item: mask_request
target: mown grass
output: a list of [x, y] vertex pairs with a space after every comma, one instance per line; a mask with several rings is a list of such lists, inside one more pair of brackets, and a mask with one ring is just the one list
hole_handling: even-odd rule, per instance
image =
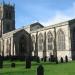
[[[62, 63], [57, 64], [48, 62], [45, 62], [47, 63], [41, 62], [42, 66], [43, 64], [44, 70], [44, 75], [75, 75], [75, 61], [71, 61], [73, 62], [64, 63], [60, 64]], [[2, 69], [0, 69], [0, 75], [36, 75], [36, 72], [38, 65], [41, 63], [32, 62], [32, 66], [31, 69], [26, 69], [25, 66], [25, 62], [16, 61], [15, 64], [16, 62], [16, 67], [15, 68], [11, 68], [10, 64], [12, 63], [9, 61], [5, 61], [4, 64], [4, 68]]]

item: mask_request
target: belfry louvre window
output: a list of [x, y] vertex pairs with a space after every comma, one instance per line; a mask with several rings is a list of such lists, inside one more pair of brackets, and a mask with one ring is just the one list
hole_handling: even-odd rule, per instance
[[64, 50], [65, 48], [65, 35], [63, 31], [61, 30], [60, 29], [57, 33], [57, 49], [60, 50]]
[[43, 50], [43, 35], [40, 33], [38, 37], [38, 48], [39, 50]]
[[52, 50], [53, 48], [53, 36], [51, 32], [49, 31], [47, 34], [47, 43], [48, 47], [47, 45], [48, 49], [48, 50]]

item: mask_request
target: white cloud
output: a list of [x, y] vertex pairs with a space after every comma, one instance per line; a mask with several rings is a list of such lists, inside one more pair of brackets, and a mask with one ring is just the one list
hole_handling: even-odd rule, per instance
[[44, 26], [48, 26], [51, 25], [62, 22], [75, 18], [75, 2], [74, 2], [71, 8], [68, 9], [63, 11], [58, 10], [55, 12], [55, 16], [52, 18], [51, 18], [46, 22], [41, 22]]

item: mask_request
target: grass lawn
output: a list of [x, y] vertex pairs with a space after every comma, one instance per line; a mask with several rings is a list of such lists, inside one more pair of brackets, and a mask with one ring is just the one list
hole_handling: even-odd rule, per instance
[[[44, 62], [40, 63], [43, 64], [44, 70], [44, 75], [75, 75], [75, 61], [73, 61], [71, 62], [59, 64], [49, 63], [50, 62], [42, 63]], [[38, 65], [40, 65], [35, 62], [32, 62], [32, 66], [31, 69], [26, 69], [25, 66], [25, 62], [20, 62], [18, 61], [14, 63], [16, 63], [16, 67], [15, 68], [11, 68], [10, 65], [11, 62], [9, 61], [5, 61], [4, 64], [4, 68], [2, 69], [0, 69], [0, 75], [36, 75], [36, 71]]]

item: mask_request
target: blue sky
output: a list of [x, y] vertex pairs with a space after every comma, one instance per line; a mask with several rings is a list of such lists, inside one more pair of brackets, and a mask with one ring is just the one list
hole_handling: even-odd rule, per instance
[[[7, 2], [11, 1], [11, 3], [15, 3], [15, 10], [16, 14], [15, 12], [16, 16], [16, 28], [19, 28], [23, 26], [28, 25], [35, 22], [39, 21], [41, 23], [45, 26], [46, 26], [57, 23], [65, 21], [71, 19], [75, 18], [75, 0], [5, 0], [5, 2]], [[1, 1], [3, 0], [0, 0]]]

